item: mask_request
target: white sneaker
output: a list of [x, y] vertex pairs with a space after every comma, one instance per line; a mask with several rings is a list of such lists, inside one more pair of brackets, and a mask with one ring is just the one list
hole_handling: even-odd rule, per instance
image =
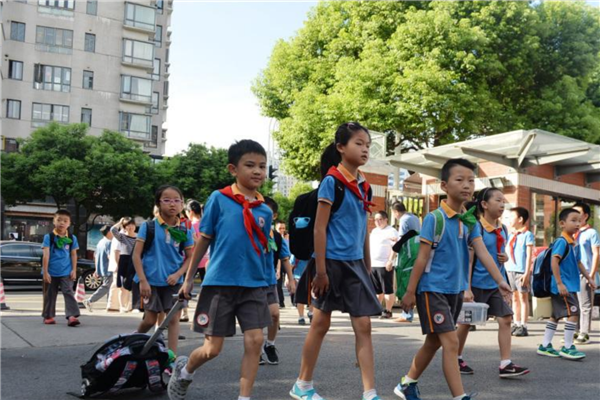
[[176, 359], [172, 374], [168, 384], [168, 395], [170, 400], [184, 400], [187, 393], [188, 388], [192, 381], [193, 380], [189, 380], [181, 379], [181, 371], [186, 365], [189, 357], [181, 356]]
[[92, 303], [88, 300], [90, 299], [87, 299], [83, 301], [83, 303], [88, 312], [93, 312], [92, 305]]

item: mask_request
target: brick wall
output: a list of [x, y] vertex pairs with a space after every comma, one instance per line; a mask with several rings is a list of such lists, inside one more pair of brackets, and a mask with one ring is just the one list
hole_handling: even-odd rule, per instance
[[503, 165], [491, 162], [481, 162], [478, 167], [478, 175], [480, 178], [489, 177], [501, 176], [506, 175], [515, 171], [511, 171], [511, 168]]

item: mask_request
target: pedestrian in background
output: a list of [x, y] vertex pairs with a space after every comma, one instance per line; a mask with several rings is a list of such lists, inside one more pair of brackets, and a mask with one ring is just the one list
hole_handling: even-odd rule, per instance
[[131, 288], [131, 281], [133, 278], [134, 273], [131, 256], [136, 239], [136, 225], [134, 220], [130, 217], [123, 217], [120, 221], [111, 228], [111, 233], [118, 242], [117, 256], [118, 264], [116, 278], [116, 285], [120, 289], [118, 297], [119, 299], [119, 309], [121, 313], [131, 312], [132, 308], [132, 300], [131, 291], [127, 288]]
[[87, 299], [83, 303], [88, 311], [92, 313], [93, 309], [92, 304], [108, 294], [113, 280], [113, 274], [108, 271], [108, 267], [111, 247], [111, 241], [113, 237], [109, 226], [102, 226], [99, 231], [103, 236], [96, 246], [95, 257], [95, 271], [94, 275], [102, 278], [102, 285]]

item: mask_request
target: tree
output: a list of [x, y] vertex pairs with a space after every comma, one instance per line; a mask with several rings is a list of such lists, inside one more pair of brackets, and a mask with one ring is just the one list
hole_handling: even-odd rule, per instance
[[75, 234], [79, 232], [80, 226], [86, 223], [90, 214], [94, 213], [111, 216], [116, 218], [126, 215], [148, 214], [152, 204], [151, 187], [151, 160], [138, 145], [116, 132], [105, 131], [100, 137], [87, 136], [87, 124], [60, 125], [55, 122], [34, 131], [30, 137], [22, 141], [19, 153], [2, 154], [2, 166], [3, 198], [9, 206], [51, 196], [59, 209], [73, 203], [75, 211], [72, 222]]
[[340, 123], [355, 119], [374, 130], [392, 133], [396, 145], [407, 151], [518, 129], [540, 128], [600, 144], [600, 111], [598, 91], [600, 56], [600, 12], [582, 2], [433, 2], [323, 2], [316, 6], [297, 35], [288, 41], [279, 41], [274, 48], [267, 66], [254, 83], [253, 90], [259, 101], [263, 114], [278, 120], [279, 127], [274, 136], [284, 153], [286, 169], [297, 177], [310, 180], [317, 178], [320, 152], [333, 138], [333, 132]]

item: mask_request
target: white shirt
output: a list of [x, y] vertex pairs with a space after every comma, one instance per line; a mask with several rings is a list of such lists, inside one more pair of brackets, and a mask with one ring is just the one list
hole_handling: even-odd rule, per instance
[[370, 243], [371, 265], [373, 267], [384, 267], [389, 259], [392, 249], [393, 244], [398, 240], [399, 236], [397, 231], [392, 226], [387, 226], [383, 229], [377, 228], [373, 229], [370, 235]]
[[108, 271], [111, 272], [116, 272], [118, 269], [118, 265], [115, 258], [115, 252], [120, 249], [119, 248], [120, 243], [117, 239], [113, 238], [111, 242], [111, 247], [109, 259]]

